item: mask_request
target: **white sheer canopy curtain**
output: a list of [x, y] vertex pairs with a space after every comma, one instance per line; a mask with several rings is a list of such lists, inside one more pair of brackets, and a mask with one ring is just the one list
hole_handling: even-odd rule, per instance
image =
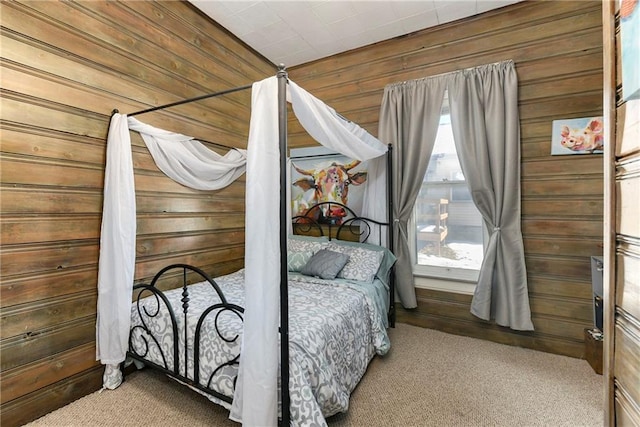
[[[114, 114], [111, 119], [108, 133], [100, 245], [98, 279], [97, 321], [96, 326], [96, 359], [107, 365], [116, 365], [124, 361], [128, 343], [130, 323], [130, 307], [135, 266], [136, 208], [133, 165], [130, 138], [126, 115]], [[104, 375], [104, 385], [108, 388], [116, 388], [121, 383], [121, 373], [116, 369], [111, 369]]]
[[513, 60], [387, 86], [382, 101], [380, 121], [380, 140], [393, 143], [397, 147], [394, 151], [394, 237], [397, 243], [396, 285], [401, 303], [407, 308], [416, 308], [411, 259], [407, 242], [407, 224], [424, 176], [436, 136], [444, 92], [448, 90], [454, 138], [462, 169], [471, 192], [474, 203], [482, 215], [490, 236], [471, 307], [471, 313], [484, 320], [495, 320], [497, 324], [517, 330], [533, 330], [528, 295], [524, 250], [520, 225], [520, 141], [517, 99], [517, 77]]
[[244, 173], [247, 160], [247, 150], [237, 149], [229, 150], [224, 156], [220, 155], [192, 137], [153, 127], [133, 118], [128, 118], [129, 130], [139, 132], [159, 169], [175, 181], [190, 188], [201, 190], [216, 190], [226, 187]]
[[[254, 83], [252, 90], [252, 110], [248, 145], [249, 159], [247, 165], [245, 281], [245, 312], [242, 347], [238, 379], [230, 414], [230, 418], [247, 426], [277, 426], [277, 392], [278, 348], [280, 261], [278, 210], [278, 201], [282, 194], [279, 179], [279, 132], [277, 118], [277, 85], [276, 76]], [[362, 161], [382, 156], [389, 148], [357, 125], [343, 118], [332, 109], [289, 79], [287, 89], [295, 116], [308, 133], [320, 144]]]
[[128, 345], [130, 322], [130, 307], [135, 266], [136, 222], [136, 207], [130, 130], [139, 132], [159, 169], [172, 179], [188, 187], [201, 190], [213, 190], [225, 187], [245, 172], [246, 154], [245, 150], [232, 150], [222, 157], [191, 137], [162, 130], [115, 112], [111, 119], [107, 143], [107, 156], [105, 170], [104, 199], [101, 233], [98, 279], [98, 298], [96, 332], [97, 345], [95, 357], [108, 367], [103, 380], [105, 388], [116, 388], [122, 379], [116, 365], [124, 361]]

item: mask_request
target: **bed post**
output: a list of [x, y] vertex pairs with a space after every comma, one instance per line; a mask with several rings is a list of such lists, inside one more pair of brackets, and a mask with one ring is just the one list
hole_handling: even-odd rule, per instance
[[288, 225], [287, 220], [287, 152], [287, 105], [286, 96], [287, 74], [284, 64], [279, 64], [277, 73], [278, 83], [278, 111], [280, 154], [280, 181], [281, 185], [280, 198], [280, 256], [281, 270], [280, 293], [280, 348], [281, 352], [280, 361], [281, 407], [281, 426], [286, 427], [290, 425], [289, 365], [289, 328], [288, 297], [287, 236]]
[[[393, 218], [393, 172], [392, 151], [393, 147], [392, 144], [388, 144], [387, 161], [387, 186], [388, 218], [387, 220], [388, 224], [388, 249], [392, 252], [394, 251], [393, 230], [394, 225]], [[392, 268], [389, 280], [390, 291], [389, 310], [389, 324], [391, 327], [395, 327], [395, 278], [394, 268]]]

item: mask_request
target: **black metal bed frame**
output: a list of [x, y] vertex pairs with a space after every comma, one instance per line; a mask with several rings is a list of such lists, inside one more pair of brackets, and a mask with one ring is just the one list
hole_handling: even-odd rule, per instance
[[[281, 258], [280, 309], [280, 360], [289, 360], [289, 336], [288, 325], [289, 321], [288, 304], [283, 302], [288, 301], [287, 236], [288, 222], [287, 213], [288, 201], [283, 193], [280, 199], [280, 246]], [[277, 73], [278, 83], [278, 113], [280, 160], [280, 182], [287, 182], [287, 111], [286, 88], [288, 77], [284, 64], [279, 64]], [[138, 284], [133, 288], [150, 292], [167, 303], [166, 297], [154, 285], [161, 274], [173, 268], [184, 268], [183, 287], [183, 310], [186, 319], [189, 299], [187, 287], [186, 271], [191, 270], [203, 276], [214, 288], [223, 302], [217, 307], [226, 310], [231, 310], [242, 318], [243, 308], [227, 303], [217, 284], [204, 272], [195, 267], [183, 264], [176, 264], [164, 268], [154, 278], [150, 285]], [[186, 371], [187, 367], [185, 363], [185, 375], [181, 375], [176, 364], [179, 359], [177, 345], [174, 354], [174, 370], [150, 362], [134, 352], [127, 352], [128, 355], [200, 390], [213, 395], [226, 402], [230, 403], [232, 399], [199, 384], [198, 377], [191, 379], [187, 378]], [[388, 223], [383, 223], [366, 218], [358, 217], [362, 221], [388, 226], [388, 248], [393, 252], [392, 216], [393, 212], [392, 194], [391, 153], [392, 147], [390, 143], [387, 155], [387, 181]], [[127, 114], [133, 116], [252, 88], [251, 84], [142, 110]], [[290, 422], [290, 399], [288, 387], [281, 387], [281, 399], [282, 415], [279, 421], [281, 426], [288, 426]], [[391, 271], [390, 280], [390, 304], [388, 316], [390, 326], [395, 327], [394, 287], [394, 275]], [[280, 363], [280, 384], [289, 384], [289, 363]], [[216, 307], [212, 306], [203, 313], [198, 323], [198, 335], [203, 321]], [[175, 314], [169, 305], [175, 336], [177, 338], [177, 330]], [[238, 363], [239, 355], [231, 361], [226, 362], [215, 370], [216, 371], [229, 364]], [[199, 370], [195, 365], [197, 358], [194, 357], [194, 372]], [[189, 360], [185, 352], [185, 362]]]
[[[228, 303], [223, 293], [217, 284], [209, 275], [199, 268], [185, 264], [173, 264], [162, 269], [155, 275], [150, 284], [138, 284], [133, 287], [137, 311], [143, 325], [134, 325], [130, 331], [128, 356], [165, 373], [189, 385], [214, 396], [228, 403], [232, 403], [232, 397], [227, 396], [211, 388], [211, 382], [216, 373], [226, 366], [239, 364], [239, 354], [216, 367], [208, 378], [206, 387], [200, 384], [200, 349], [202, 325], [212, 312], [216, 310], [214, 320], [215, 331], [222, 340], [229, 343], [237, 341], [240, 336], [228, 337], [220, 330], [218, 323], [221, 313], [230, 312], [243, 319], [244, 308], [232, 303]], [[193, 378], [189, 378], [188, 374], [189, 346], [187, 345], [189, 301], [189, 283], [208, 282], [218, 295], [220, 302], [214, 304], [205, 309], [198, 319], [195, 331], [193, 345], [193, 357], [194, 367]], [[175, 311], [162, 291], [155, 286], [158, 281], [165, 273], [177, 269], [182, 269], [182, 308], [184, 323], [185, 344], [184, 349], [184, 363], [180, 363], [179, 338], [178, 324]], [[173, 369], [169, 366], [166, 354], [162, 351], [162, 347], [157, 338], [147, 324], [146, 320], [158, 316], [165, 307], [170, 316], [173, 342]], [[151, 345], [155, 346], [163, 361], [163, 365], [152, 362], [145, 358], [149, 352]], [[147, 306], [141, 305], [141, 300], [151, 296], [155, 297], [155, 310], [148, 310]], [[137, 337], [144, 345], [139, 349], [134, 346], [134, 341]], [[196, 279], [189, 280], [188, 271], [196, 273]]]
[[[242, 321], [245, 308], [228, 302], [223, 292], [213, 278], [201, 269], [187, 264], [172, 264], [160, 270], [153, 278], [149, 284], [143, 283], [133, 286], [135, 307], [142, 324], [132, 326], [129, 339], [129, 348], [127, 355], [133, 359], [230, 404], [234, 399], [211, 388], [211, 382], [215, 375], [226, 366], [239, 365], [240, 352], [219, 365], [213, 368], [205, 386], [200, 383], [200, 347], [203, 334], [203, 324], [212, 315], [216, 335], [226, 342], [231, 343], [239, 340], [239, 335], [230, 336], [219, 328], [218, 320], [223, 313], [230, 312], [237, 316]], [[322, 202], [313, 206], [303, 215], [293, 216], [292, 223], [302, 226], [302, 231], [318, 230], [320, 235], [324, 235], [323, 224], [328, 227], [328, 239], [353, 240], [349, 237], [356, 237], [359, 242], [366, 242], [374, 226], [383, 227], [389, 224], [358, 215], [346, 205], [336, 202]], [[184, 339], [185, 344], [190, 325], [188, 324], [190, 304], [189, 284], [207, 281], [215, 291], [220, 301], [206, 308], [198, 318], [193, 341], [193, 354], [189, 355], [189, 346], [185, 345], [182, 355], [178, 344], [180, 331], [178, 319], [180, 308], [182, 312]], [[173, 345], [173, 367], [168, 361], [168, 356], [162, 349], [159, 339], [148, 324], [148, 320], [158, 316], [164, 310], [169, 314], [171, 325]], [[163, 277], [172, 277], [175, 270], [182, 270], [182, 277], [180, 307], [173, 307], [163, 291], [157, 287]], [[328, 218], [322, 214], [323, 207], [339, 206], [349, 214], [339, 221], [333, 218]], [[152, 362], [146, 358], [152, 346], [159, 352], [162, 364]], [[393, 304], [390, 302], [388, 315], [390, 326], [394, 327]], [[149, 297], [155, 298], [155, 305], [150, 309], [148, 304], [142, 305], [142, 300]], [[194, 366], [193, 376], [189, 378], [188, 362], [192, 355]], [[390, 274], [390, 295], [393, 295], [393, 274]], [[359, 231], [355, 232], [353, 226], [359, 226]], [[331, 235], [334, 228], [335, 236]]]
[[[377, 226], [380, 232], [377, 244], [382, 246], [382, 228], [386, 226], [389, 244], [391, 251], [391, 223], [378, 221], [367, 217], [358, 216], [352, 209], [343, 203], [331, 201], [324, 201], [311, 206], [303, 215], [292, 216], [292, 223], [296, 225], [297, 230], [303, 233], [317, 233], [321, 236], [325, 236], [325, 226], [326, 228], [326, 236], [330, 240], [334, 239], [341, 240], [356, 240], [363, 243], [368, 241], [373, 227]], [[389, 278], [390, 303], [388, 310], [389, 325], [395, 328], [395, 307], [393, 303], [395, 291], [395, 281], [392, 267]], [[332, 207], [339, 207], [345, 212], [345, 216], [338, 217], [326, 215], [326, 212], [332, 212]], [[333, 232], [335, 229], [335, 238]]]

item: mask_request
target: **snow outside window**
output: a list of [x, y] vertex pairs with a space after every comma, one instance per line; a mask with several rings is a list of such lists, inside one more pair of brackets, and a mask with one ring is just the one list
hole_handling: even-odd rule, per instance
[[415, 275], [462, 281], [476, 281], [483, 258], [483, 243], [485, 235], [482, 218], [473, 202], [460, 166], [454, 143], [448, 106], [445, 98], [440, 123], [435, 144], [421, 189], [417, 199], [409, 232], [414, 234], [409, 242], [413, 245], [412, 251]]

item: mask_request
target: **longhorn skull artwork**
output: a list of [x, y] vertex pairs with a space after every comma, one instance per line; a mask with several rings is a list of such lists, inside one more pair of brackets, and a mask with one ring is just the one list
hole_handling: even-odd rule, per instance
[[[322, 202], [337, 202], [348, 206], [348, 195], [350, 185], [362, 185], [367, 179], [367, 171], [349, 172], [360, 164], [358, 159], [345, 164], [334, 161], [323, 165], [318, 165], [313, 169], [305, 170], [293, 164], [294, 169], [303, 176], [292, 184], [302, 189], [303, 193], [293, 200], [293, 215], [305, 215], [310, 207]], [[332, 218], [338, 222], [348, 214], [341, 206], [328, 206], [323, 207], [322, 213], [325, 218]]]

